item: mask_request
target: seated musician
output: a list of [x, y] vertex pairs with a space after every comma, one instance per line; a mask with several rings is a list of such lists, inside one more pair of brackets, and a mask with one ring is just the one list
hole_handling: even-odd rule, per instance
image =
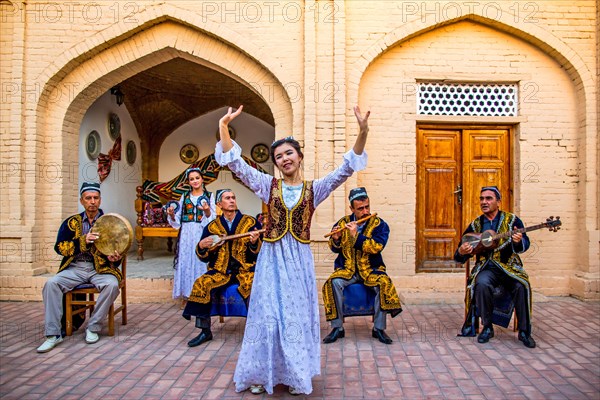
[[374, 289], [376, 293], [374, 308], [375, 312], [372, 336], [384, 344], [392, 344], [392, 339], [385, 333], [387, 312], [394, 317], [402, 311], [398, 294], [390, 278], [386, 273], [386, 269], [381, 253], [387, 243], [389, 235], [389, 228], [386, 222], [376, 216], [372, 217], [361, 223], [357, 221], [370, 215], [370, 202], [365, 188], [360, 187], [351, 190], [349, 197], [351, 214], [340, 219], [334, 226], [332, 232], [344, 228], [329, 238], [329, 245], [332, 251], [338, 254], [334, 264], [335, 270], [323, 286], [323, 296], [327, 321], [331, 321], [332, 330], [329, 335], [324, 338], [323, 343], [331, 343], [345, 336], [343, 325], [343, 310], [342, 301], [344, 288], [355, 283], [361, 283]]
[[[476, 255], [476, 263], [468, 277], [465, 301], [466, 309], [468, 314], [461, 331], [461, 336], [475, 336], [476, 320], [475, 305], [484, 327], [478, 337], [478, 343], [487, 343], [494, 335], [492, 316], [494, 309], [493, 295], [494, 289], [500, 285], [504, 287], [515, 306], [519, 332], [518, 338], [527, 348], [533, 348], [537, 345], [531, 335], [531, 310], [532, 304], [531, 291], [528, 275], [525, 271], [521, 260], [518, 254], [525, 252], [529, 247], [530, 243], [526, 233], [514, 233], [509, 237], [500, 240], [497, 247], [485, 251]], [[483, 214], [474, 220], [464, 232], [463, 236], [468, 233], [479, 233], [492, 230], [498, 233], [510, 232], [515, 229], [524, 227], [523, 223], [516, 215], [500, 210], [501, 195], [499, 190], [495, 185], [481, 188], [480, 195], [480, 207]], [[455, 261], [463, 263], [474, 255], [474, 248], [469, 242], [465, 242], [457, 248], [454, 257]]]
[[[239, 282], [238, 291], [244, 300], [247, 308], [254, 275], [254, 268], [261, 243], [259, 230], [261, 226], [253, 217], [241, 213], [237, 208], [235, 193], [229, 189], [222, 189], [217, 191], [216, 198], [217, 205], [221, 208], [223, 214], [211, 222], [205, 227], [196, 249], [197, 256], [208, 265], [206, 273], [197, 278], [193, 286], [189, 299], [183, 312], [183, 317], [189, 320], [192, 315], [196, 317], [195, 327], [202, 329], [200, 334], [188, 342], [188, 346], [194, 347], [213, 339], [211, 329], [211, 313], [212, 303], [216, 298], [219, 289], [230, 283]], [[223, 236], [248, 233], [248, 236], [225, 241], [215, 246], [212, 235]]]
[[121, 255], [117, 254], [105, 256], [96, 249], [94, 242], [99, 237], [98, 233], [90, 232], [91, 228], [103, 212], [100, 208], [101, 201], [100, 184], [84, 182], [80, 190], [80, 201], [84, 208], [84, 212], [71, 216], [64, 221], [59, 229], [55, 246], [55, 251], [64, 257], [57, 274], [46, 282], [43, 289], [43, 300], [45, 308], [45, 330], [46, 340], [36, 351], [40, 353], [48, 352], [63, 341], [61, 334], [61, 320], [63, 313], [63, 294], [84, 283], [91, 283], [98, 288], [100, 292], [86, 329], [85, 342], [89, 344], [98, 342], [102, 322], [107, 315], [110, 307], [119, 295], [119, 284], [122, 277], [119, 267], [121, 260]]

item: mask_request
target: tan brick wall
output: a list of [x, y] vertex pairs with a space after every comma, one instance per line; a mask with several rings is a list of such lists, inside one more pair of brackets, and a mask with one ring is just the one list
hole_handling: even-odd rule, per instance
[[[0, 285], [2, 298], [34, 299], [41, 278], [34, 276], [56, 267], [59, 258], [45, 249], [54, 242], [58, 224], [77, 207], [77, 177], [68, 173], [77, 160], [78, 125], [91, 102], [116, 83], [158, 63], [177, 57], [218, 65], [257, 89], [273, 109], [278, 137], [292, 132], [306, 144], [305, 177], [320, 177], [339, 161], [356, 136], [356, 124], [350, 108], [357, 103], [372, 110], [369, 167], [320, 206], [314, 221], [317, 273], [322, 280], [332, 266], [318, 239], [347, 210], [346, 191], [358, 183], [368, 186], [376, 209], [392, 226], [392, 238], [384, 254], [391, 273], [402, 292], [462, 291], [462, 274], [414, 274], [415, 206], [415, 128], [417, 120], [411, 87], [417, 79], [519, 80], [522, 94], [521, 117], [507, 122], [518, 125], [518, 139], [515, 143], [515, 209], [527, 223], [536, 223], [548, 215], [560, 213], [566, 225], [558, 235], [545, 232], [531, 234], [535, 247], [526, 261], [535, 289], [546, 294], [573, 295], [588, 298], [599, 298], [598, 189], [597, 8], [595, 1], [491, 2], [381, 1], [257, 2], [119, 2], [69, 3], [36, 1], [3, 3], [0, 9], [0, 79], [2, 84], [0, 158], [2, 165], [0, 210]], [[56, 162], [63, 173], [57, 180], [48, 168]], [[155, 282], [156, 288], [167, 298], [167, 282]], [[449, 119], [445, 122], [469, 123], [481, 119]]]

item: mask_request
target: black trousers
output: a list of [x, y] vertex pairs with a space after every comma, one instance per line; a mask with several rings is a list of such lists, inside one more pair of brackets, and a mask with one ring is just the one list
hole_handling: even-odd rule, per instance
[[522, 283], [506, 274], [501, 268], [489, 262], [478, 274], [475, 281], [474, 294], [475, 303], [478, 309], [484, 327], [492, 327], [493, 299], [494, 288], [502, 285], [511, 297], [514, 304], [517, 318], [519, 331], [524, 331], [529, 335], [531, 332], [531, 328], [529, 312], [529, 302], [527, 290]]

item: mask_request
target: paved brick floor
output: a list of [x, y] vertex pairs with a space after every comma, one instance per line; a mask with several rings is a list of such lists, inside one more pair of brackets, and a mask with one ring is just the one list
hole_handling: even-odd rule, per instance
[[[532, 350], [525, 348], [511, 330], [496, 328], [496, 337], [483, 346], [473, 338], [456, 338], [464, 310], [459, 305], [408, 305], [400, 316], [388, 322], [388, 332], [395, 341], [391, 346], [383, 345], [370, 337], [371, 320], [366, 317], [347, 318], [345, 338], [329, 345], [322, 345], [322, 375], [313, 380], [314, 391], [310, 398], [323, 399], [422, 399], [503, 399], [600, 399], [600, 303], [583, 303], [570, 298], [551, 298], [549, 302], [534, 304], [534, 334], [539, 346]], [[228, 318], [224, 324], [214, 321], [215, 339], [206, 345], [190, 349], [185, 344], [196, 333], [193, 324], [181, 318], [179, 308], [172, 304], [133, 304], [129, 306], [129, 325], [119, 327], [118, 335], [111, 338], [103, 335], [98, 344], [86, 345], [79, 331], [48, 354], [37, 354], [34, 349], [42, 343], [43, 308], [41, 303], [0, 302], [0, 398], [5, 399], [224, 399], [292, 398], [285, 387], [278, 386], [273, 396], [255, 396], [234, 391], [232, 379], [243, 333], [244, 318]], [[322, 336], [329, 330], [322, 320]]]

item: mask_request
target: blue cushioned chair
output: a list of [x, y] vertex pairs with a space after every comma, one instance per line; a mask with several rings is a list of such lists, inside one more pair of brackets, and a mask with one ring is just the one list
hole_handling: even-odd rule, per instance
[[220, 321], [223, 322], [223, 317], [228, 316], [243, 317], [247, 317], [247, 308], [242, 297], [238, 291], [239, 284], [237, 282], [230, 284], [218, 290], [217, 301], [213, 301], [211, 311], [211, 316], [220, 316]]
[[344, 317], [374, 315], [374, 303], [376, 294], [373, 288], [365, 286], [363, 283], [355, 283], [344, 288], [343, 295], [343, 311]]

